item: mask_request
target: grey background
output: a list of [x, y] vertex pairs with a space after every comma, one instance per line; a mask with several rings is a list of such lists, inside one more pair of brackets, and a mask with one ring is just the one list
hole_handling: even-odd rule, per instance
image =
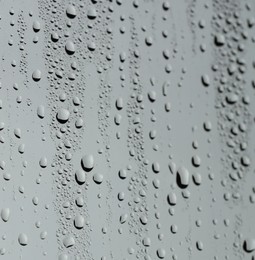
[[[145, 0], [126, 1], [86, 0], [79, 1], [23, 0], [0, 1], [0, 50], [1, 54], [0, 89], [0, 131], [1, 210], [10, 209], [9, 221], [0, 220], [0, 258], [8, 260], [19, 259], [57, 259], [61, 260], [94, 259], [253, 259], [255, 250], [254, 217], [255, 188], [254, 183], [254, 49], [254, 2], [250, 0], [240, 1], [173, 0], [169, 1]], [[84, 155], [93, 155], [95, 165], [91, 171], [85, 172], [86, 182], [80, 186], [75, 179], [75, 172], [82, 169], [81, 160]], [[189, 173], [188, 187], [183, 188], [178, 185], [177, 179], [179, 167], [185, 167]], [[57, 113], [62, 107], [70, 112], [69, 120], [63, 124], [57, 120]], [[83, 216], [85, 221], [82, 229], [75, 228], [74, 220], [77, 215]], [[67, 41], [72, 41], [75, 47], [74, 53], [70, 56], [65, 49]], [[169, 205], [167, 198], [172, 191], [177, 197], [176, 205]], [[226, 38], [222, 46], [215, 45], [215, 35]], [[76, 16], [70, 19], [67, 10], [70, 5], [75, 7]], [[25, 246], [19, 243], [19, 234], [25, 234], [28, 240]], [[35, 70], [41, 70], [40, 81], [33, 80], [32, 75]], [[38, 106], [43, 106], [45, 111], [44, 119], [37, 115]], [[199, 156], [200, 162], [199, 168], [192, 164], [192, 156]], [[209, 86], [204, 86], [201, 78], [205, 74], [210, 80]], [[118, 98], [123, 99], [123, 108], [119, 110], [115, 105]], [[193, 179], [198, 173], [201, 177], [201, 185], [196, 185]], [[119, 178], [120, 169], [126, 169], [126, 179]], [[43, 169], [40, 165], [41, 158], [47, 158], [47, 165]], [[53, 43], [51, 34], [56, 32], [60, 39]], [[75, 126], [78, 119], [83, 119], [83, 125], [80, 129]], [[234, 94], [238, 101], [233, 104], [227, 102]], [[78, 207], [76, 201], [82, 197], [84, 202], [83, 207]], [[117, 199], [120, 192], [125, 194], [123, 202]], [[93, 180], [103, 176], [102, 184], [98, 184]], [[165, 109], [165, 103], [172, 104], [169, 113]], [[33, 25], [40, 23], [40, 30], [35, 32]], [[161, 166], [159, 172], [153, 171], [153, 165]], [[15, 136], [15, 129], [21, 131], [20, 139]], [[206, 131], [204, 124], [211, 124], [211, 131]], [[20, 153], [19, 149], [21, 144], [25, 145], [24, 153]], [[150, 101], [149, 95], [157, 95], [154, 102]], [[236, 69], [233, 74], [227, 72], [231, 66]], [[67, 249], [65, 243], [67, 238], [72, 242]], [[46, 238], [42, 239], [42, 232], [47, 232]], [[150, 138], [151, 131], [156, 135], [154, 139]], [[89, 47], [94, 45], [96, 50], [91, 51]], [[38, 199], [38, 205], [32, 202]], [[145, 240], [151, 243], [144, 245]]]

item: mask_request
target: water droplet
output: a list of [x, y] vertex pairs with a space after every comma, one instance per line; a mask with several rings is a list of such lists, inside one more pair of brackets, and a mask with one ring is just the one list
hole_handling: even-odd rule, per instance
[[9, 208], [5, 208], [1, 210], [1, 217], [4, 222], [7, 222], [9, 220], [10, 216], [10, 209]]
[[253, 238], [246, 238], [248, 239], [244, 240], [243, 247], [246, 252], [249, 253], [255, 250], [255, 239]]
[[33, 28], [34, 32], [39, 32], [41, 27], [40, 24], [40, 22], [38, 21], [34, 21], [33, 24]]
[[177, 171], [177, 183], [180, 188], [186, 188], [189, 184], [189, 172], [186, 168], [182, 166], [183, 167], [180, 167]]
[[66, 236], [63, 240], [63, 245], [67, 248], [71, 247], [75, 245], [75, 241], [73, 237], [70, 235]]
[[168, 194], [168, 195], [167, 199], [169, 204], [173, 206], [174, 205], [176, 205], [177, 201], [177, 197], [175, 193], [171, 192]]
[[25, 233], [21, 233], [18, 238], [18, 241], [20, 245], [25, 246], [28, 244], [28, 238], [26, 234]]
[[36, 69], [32, 74], [32, 76], [33, 80], [37, 82], [41, 80], [41, 71], [38, 69]]
[[69, 118], [70, 114], [70, 112], [66, 109], [62, 108], [58, 110], [56, 117], [59, 123], [63, 124], [67, 122]]
[[70, 40], [68, 40], [65, 46], [65, 51], [66, 49], [67, 54], [72, 55], [75, 53], [75, 47], [74, 43]]
[[81, 164], [84, 170], [87, 172], [91, 171], [94, 167], [94, 159], [93, 155], [90, 154], [88, 155], [83, 156], [81, 160]]
[[86, 180], [86, 176], [85, 172], [81, 169], [80, 169], [76, 171], [75, 174], [75, 178], [78, 184], [80, 185], [84, 184]]
[[77, 14], [76, 11], [75, 7], [72, 5], [68, 5], [67, 9], [66, 10], [66, 15], [70, 18], [72, 19], [76, 17]]
[[84, 227], [85, 221], [84, 217], [80, 215], [77, 215], [74, 220], [74, 226], [78, 229], [82, 229]]
[[87, 13], [87, 17], [92, 20], [96, 18], [97, 17], [97, 13], [95, 8], [90, 8]]
[[45, 116], [45, 109], [43, 105], [39, 105], [41, 106], [38, 106], [37, 110], [37, 114], [39, 118], [43, 119]]
[[93, 179], [96, 184], [101, 184], [103, 181], [103, 175], [98, 173], [97, 173], [93, 175]]
[[39, 164], [42, 168], [46, 168], [47, 166], [47, 158], [46, 157], [42, 157], [39, 162]]

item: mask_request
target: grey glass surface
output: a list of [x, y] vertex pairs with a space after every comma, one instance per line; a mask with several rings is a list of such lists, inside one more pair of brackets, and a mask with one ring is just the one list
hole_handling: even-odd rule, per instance
[[0, 169], [1, 173], [0, 190], [0, 259], [7, 260], [102, 260], [211, 259], [216, 260], [255, 259], [255, 166], [254, 162], [255, 148], [254, 116], [255, 112], [255, 2], [250, 0], [46, 0], [2, 0], [0, 11]]

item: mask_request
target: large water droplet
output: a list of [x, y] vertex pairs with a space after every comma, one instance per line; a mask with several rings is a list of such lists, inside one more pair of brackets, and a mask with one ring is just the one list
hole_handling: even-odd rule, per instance
[[59, 123], [63, 124], [67, 122], [69, 118], [70, 114], [70, 112], [66, 109], [62, 108], [58, 110], [56, 117]]
[[10, 216], [10, 209], [9, 208], [5, 208], [1, 210], [1, 217], [4, 222], [7, 222], [9, 220]]
[[84, 170], [88, 172], [92, 170], [94, 166], [94, 159], [93, 155], [90, 154], [88, 155], [83, 156], [81, 160], [81, 164]]
[[182, 166], [183, 167], [180, 167], [177, 171], [177, 183], [180, 188], [186, 188], [189, 184], [189, 172], [186, 168]]
[[18, 238], [18, 241], [20, 245], [25, 246], [28, 244], [28, 238], [26, 234], [25, 233], [21, 233]]

